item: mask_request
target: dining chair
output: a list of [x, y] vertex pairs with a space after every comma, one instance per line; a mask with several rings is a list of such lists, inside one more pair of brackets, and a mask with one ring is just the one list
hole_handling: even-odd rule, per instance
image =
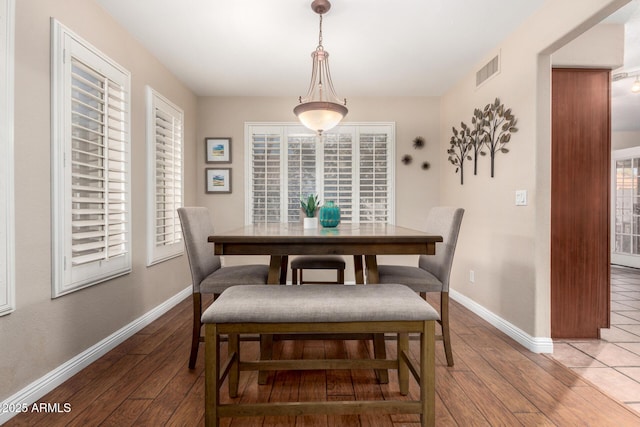
[[215, 255], [213, 244], [208, 241], [208, 237], [214, 234], [214, 228], [207, 208], [201, 207], [183, 207], [178, 209], [186, 251], [191, 271], [193, 292], [193, 325], [191, 349], [189, 361], [189, 368], [194, 370], [198, 352], [199, 343], [204, 341], [204, 337], [201, 336], [202, 294], [212, 294], [214, 299], [229, 287], [238, 285], [257, 284], [267, 284], [268, 272], [268, 265], [246, 265], [222, 267], [220, 257]]
[[[323, 255], [313, 256], [315, 255], [310, 255], [306, 256], [299, 256], [291, 261], [292, 279], [292, 285], [303, 284], [317, 284], [321, 283], [334, 284], [344, 284], [344, 276], [346, 265], [345, 261], [341, 256]], [[322, 281], [305, 281], [303, 277], [303, 270], [336, 270], [336, 282]]]
[[426, 292], [440, 292], [440, 322], [442, 333], [437, 339], [442, 340], [444, 345], [445, 353], [448, 366], [454, 366], [449, 328], [449, 290], [450, 274], [464, 209], [452, 207], [434, 207], [429, 212], [426, 220], [425, 232], [443, 236], [443, 241], [436, 244], [435, 255], [420, 255], [418, 266], [378, 265], [379, 283], [397, 283], [406, 285], [426, 299]]

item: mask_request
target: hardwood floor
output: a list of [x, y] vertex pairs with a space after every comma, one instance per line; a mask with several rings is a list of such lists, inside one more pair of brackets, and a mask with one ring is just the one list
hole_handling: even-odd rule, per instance
[[[575, 426], [621, 426], [640, 425], [640, 416], [614, 400], [550, 357], [531, 353], [458, 304], [451, 301], [451, 325], [455, 367], [447, 368], [441, 342], [437, 342], [436, 363], [436, 426]], [[64, 413], [29, 412], [17, 415], [5, 426], [155, 426], [166, 425], [195, 426], [204, 424], [204, 407], [203, 346], [195, 370], [186, 368], [189, 351], [191, 304], [188, 299], [44, 397], [40, 402], [51, 404], [69, 404], [71, 411]], [[258, 386], [256, 373], [242, 373], [240, 386], [241, 400], [246, 402], [281, 401], [382, 399], [388, 396], [399, 397], [396, 373], [391, 371], [388, 385], [377, 385], [373, 371], [309, 371], [305, 372], [275, 372], [265, 386]], [[313, 416], [222, 419], [222, 426], [419, 426], [417, 415], [370, 416]], [[305, 358], [370, 357], [370, 343], [359, 341], [326, 341], [291, 341], [276, 343], [275, 354]], [[257, 357], [259, 345], [255, 342], [242, 342], [244, 358]], [[394, 355], [396, 343], [388, 342], [387, 352]], [[417, 386], [412, 379], [410, 394], [416, 396]], [[411, 351], [417, 356], [417, 341], [411, 341]]]

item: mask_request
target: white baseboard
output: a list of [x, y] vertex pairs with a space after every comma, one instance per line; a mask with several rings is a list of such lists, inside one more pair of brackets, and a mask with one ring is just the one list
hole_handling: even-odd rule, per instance
[[498, 316], [473, 300], [450, 288], [450, 295], [452, 299], [461, 304], [471, 311], [510, 337], [529, 350], [535, 353], [553, 353], [553, 339], [546, 337], [533, 337], [507, 321]]
[[[180, 302], [193, 293], [191, 285], [145, 314], [71, 359], [30, 384], [21, 390], [0, 403], [0, 408], [18, 408], [29, 407], [39, 399], [51, 391], [114, 348], [163, 315]], [[0, 411], [0, 426], [18, 413]]]

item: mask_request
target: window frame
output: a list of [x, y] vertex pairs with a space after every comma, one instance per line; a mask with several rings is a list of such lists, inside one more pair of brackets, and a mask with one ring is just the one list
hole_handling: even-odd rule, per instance
[[[151, 87], [147, 85], [146, 89], [147, 115], [147, 156], [148, 162], [147, 169], [148, 173], [147, 206], [147, 267], [173, 258], [182, 255], [184, 251], [184, 246], [177, 208], [184, 206], [184, 111]], [[174, 223], [175, 233], [180, 235], [179, 240], [168, 245], [160, 246], [156, 245], [156, 221], [157, 217], [156, 202], [157, 191], [156, 180], [157, 153], [156, 113], [159, 108], [172, 118], [180, 120], [180, 169], [179, 173], [180, 189], [179, 201], [173, 210], [171, 218]], [[176, 148], [174, 143], [171, 148]]]
[[0, 316], [9, 314], [16, 310], [15, 287], [15, 251], [14, 180], [14, 64], [15, 0], [0, 0], [0, 10], [5, 19], [0, 19], [0, 68], [4, 79], [0, 80], [0, 163], [0, 181], [3, 185], [0, 189], [0, 222], [2, 228], [0, 232]]
[[[279, 179], [281, 184], [280, 213], [281, 222], [289, 222], [286, 208], [287, 204], [288, 171], [287, 136], [291, 134], [303, 134], [314, 135], [312, 131], [305, 128], [298, 122], [245, 122], [245, 225], [253, 224], [253, 186], [251, 174], [253, 170], [252, 137], [252, 132], [256, 131], [260, 132], [280, 135], [280, 174]], [[358, 175], [358, 181], [353, 183], [355, 192], [359, 193], [360, 167], [359, 160], [360, 141], [358, 137], [365, 132], [383, 128], [388, 138], [387, 167], [388, 180], [387, 185], [388, 202], [387, 223], [395, 224], [395, 165], [396, 149], [395, 122], [345, 122], [325, 134], [334, 134], [343, 129], [352, 130], [354, 137], [353, 141], [354, 147], [353, 153], [354, 161], [353, 167], [354, 175]], [[316, 152], [316, 174], [324, 173], [324, 156], [320, 152]], [[324, 176], [316, 181], [316, 192], [322, 197], [324, 190]], [[353, 223], [359, 223], [359, 219], [353, 221]], [[358, 202], [353, 198], [354, 205]]]
[[[131, 207], [131, 73], [55, 19], [51, 18], [52, 66], [51, 80], [52, 168], [52, 298], [56, 298], [115, 278], [130, 273], [132, 268], [131, 238], [132, 234]], [[116, 204], [124, 205], [121, 213], [125, 223], [123, 236], [125, 252], [110, 259], [97, 261], [74, 267], [72, 263], [72, 154], [72, 73], [72, 65], [74, 61], [102, 76], [121, 87], [124, 110], [120, 112], [120, 116], [123, 150], [117, 159], [115, 155], [108, 159], [125, 164], [121, 173], [123, 177], [121, 201]], [[104, 145], [109, 150], [109, 138]], [[101, 114], [108, 115], [106, 108]]]

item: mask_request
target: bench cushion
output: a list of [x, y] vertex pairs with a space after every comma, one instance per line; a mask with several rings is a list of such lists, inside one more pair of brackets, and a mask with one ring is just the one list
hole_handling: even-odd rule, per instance
[[223, 292], [202, 315], [202, 323], [299, 323], [306, 322], [321, 323], [371, 321], [410, 321], [439, 320], [439, 314], [427, 302], [406, 286], [397, 284], [376, 284], [372, 285], [340, 286], [311, 285], [293, 286], [271, 285], [248, 285], [231, 287]]

